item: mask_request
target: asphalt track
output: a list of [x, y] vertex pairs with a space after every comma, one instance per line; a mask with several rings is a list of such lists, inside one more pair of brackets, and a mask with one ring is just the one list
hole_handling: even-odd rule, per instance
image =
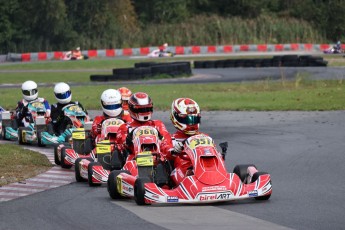
[[[273, 188], [273, 193], [269, 201], [262, 202], [247, 200], [208, 205], [156, 205], [139, 207], [131, 200], [112, 201], [107, 194], [106, 187], [92, 188], [82, 183], [74, 183], [10, 201], [0, 203], [0, 229], [48, 229], [140, 229], [264, 229], [344, 229], [345, 201], [343, 197], [345, 186], [342, 172], [345, 172], [345, 131], [345, 111], [316, 112], [202, 112], [202, 131], [210, 134], [217, 143], [229, 141], [229, 148], [226, 164], [230, 172], [236, 164], [254, 163], [261, 170], [271, 173]], [[202, 83], [267, 79], [286, 79], [293, 80], [297, 74], [318, 79], [344, 79], [344, 68], [317, 67], [319, 68], [269, 68], [223, 69], [194, 70], [194, 76], [189, 78], [166, 80], [146, 81], [145, 84], [186, 83]], [[154, 118], [163, 120], [170, 132], [175, 131], [168, 120], [169, 112], [154, 112]], [[133, 84], [143, 84], [143, 82], [133, 82]], [[18, 87], [12, 85], [2, 87]]]
[[[345, 189], [343, 173], [345, 169], [345, 141], [345, 120], [344, 111], [332, 112], [203, 112], [202, 125], [202, 131], [209, 133], [217, 143], [224, 141], [229, 141], [229, 149], [226, 164], [230, 172], [236, 164], [253, 163], [261, 170], [268, 172], [272, 175], [273, 193], [270, 200], [266, 202], [258, 202], [254, 200], [247, 200], [209, 205], [180, 205], [166, 206], [158, 205], [139, 207], [131, 200], [112, 201], [108, 196], [105, 185], [99, 188], [90, 188], [87, 184], [75, 183], [10, 201], [0, 203], [0, 229], [125, 229], [188, 229], [193, 228], [206, 229], [343, 229], [345, 222], [343, 215], [345, 211], [345, 201], [342, 196]], [[175, 131], [168, 119], [168, 112], [155, 112], [154, 119], [163, 119], [170, 132]]]

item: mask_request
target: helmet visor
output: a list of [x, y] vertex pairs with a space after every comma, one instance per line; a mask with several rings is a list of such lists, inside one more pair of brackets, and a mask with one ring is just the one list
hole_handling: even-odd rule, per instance
[[103, 108], [107, 110], [115, 110], [121, 108], [121, 104], [104, 104], [103, 101], [101, 101], [102, 105]]
[[142, 113], [153, 112], [153, 107], [149, 107], [137, 108], [130, 107], [130, 110], [134, 113]]
[[70, 97], [71, 96], [71, 92], [69, 89], [69, 91], [62, 93], [55, 93], [56, 98], [61, 99], [66, 99]]
[[178, 122], [183, 123], [181, 124], [192, 125], [199, 124], [201, 119], [200, 115], [179, 115], [176, 113], [174, 113], [174, 116]]
[[22, 90], [23, 95], [27, 96], [31, 96], [35, 95], [38, 91], [37, 89], [34, 89], [30, 90]]

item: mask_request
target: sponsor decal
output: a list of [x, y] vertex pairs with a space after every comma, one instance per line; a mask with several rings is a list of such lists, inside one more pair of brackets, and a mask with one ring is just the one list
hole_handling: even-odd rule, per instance
[[167, 202], [179, 202], [179, 198], [176, 196], [168, 196], [167, 198]]
[[199, 199], [201, 201], [223, 200], [225, 200], [229, 199], [233, 196], [232, 192], [222, 192], [220, 193], [202, 193], [198, 194], [197, 199]]
[[82, 140], [86, 139], [85, 132], [76, 131], [78, 132], [73, 132], [72, 135], [72, 139], [78, 140]]
[[249, 191], [248, 193], [249, 197], [257, 197], [258, 195], [258, 191], [256, 190], [252, 190], [254, 191]]
[[152, 198], [159, 199], [159, 196], [155, 194], [154, 195], [153, 193]]
[[129, 186], [125, 184], [123, 184], [122, 187], [123, 192], [132, 193], [133, 191], [133, 187], [131, 186]]
[[112, 146], [108, 145], [97, 144], [96, 150], [97, 154], [102, 154], [111, 152], [111, 147]]
[[226, 187], [224, 186], [212, 186], [208, 187], [204, 187], [203, 186], [202, 191], [207, 191], [218, 190], [225, 191], [226, 189]]

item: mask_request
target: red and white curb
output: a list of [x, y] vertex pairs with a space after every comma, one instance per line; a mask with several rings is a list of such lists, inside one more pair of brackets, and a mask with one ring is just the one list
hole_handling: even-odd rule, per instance
[[[73, 169], [64, 169], [59, 166], [54, 166], [49, 170], [32, 178], [26, 179], [26, 180], [10, 184], [0, 187], [0, 202], [12, 200], [21, 197], [29, 195], [47, 190], [58, 187], [75, 182], [75, 174]], [[25, 148], [42, 153], [48, 158], [51, 163], [55, 165], [54, 160], [54, 154], [51, 149], [42, 148], [27, 146], [23, 148]]]

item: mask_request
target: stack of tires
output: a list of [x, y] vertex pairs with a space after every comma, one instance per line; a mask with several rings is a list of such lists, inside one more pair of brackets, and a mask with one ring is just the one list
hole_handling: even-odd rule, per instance
[[113, 69], [113, 75], [91, 75], [90, 78], [91, 81], [121, 81], [134, 80], [138, 80], [164, 74], [173, 77], [184, 75], [190, 75], [192, 74], [190, 62], [168, 62], [164, 63], [148, 62], [143, 62], [139, 63], [135, 63], [134, 68], [121, 68]]
[[319, 66], [327, 66], [327, 61], [323, 60], [323, 58], [318, 56], [304, 55], [299, 56], [297, 55], [284, 55], [280, 56], [273, 56], [273, 58], [257, 59], [234, 59], [218, 60], [194, 61], [194, 68], [235, 68], [240, 67], [245, 68], [274, 67], [296, 67]]

